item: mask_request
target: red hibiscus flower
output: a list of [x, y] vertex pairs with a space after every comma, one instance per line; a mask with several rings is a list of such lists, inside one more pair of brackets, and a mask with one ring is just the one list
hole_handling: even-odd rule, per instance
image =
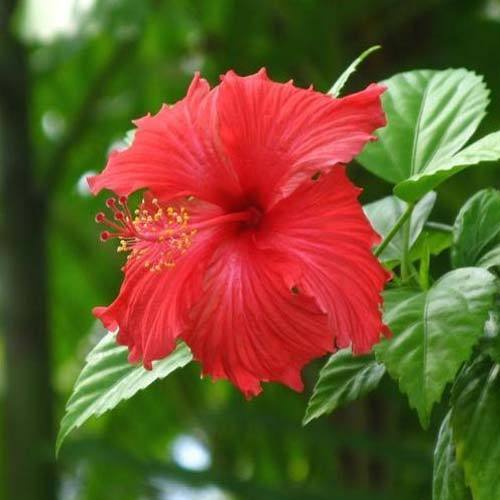
[[[125, 151], [112, 153], [104, 172], [88, 180], [94, 194], [107, 187], [120, 197], [107, 202], [115, 220], [98, 213], [97, 220], [113, 229], [102, 233], [102, 239], [119, 238], [119, 251], [129, 252], [120, 293], [111, 306], [95, 308], [94, 313], [109, 330], [119, 328], [118, 342], [129, 347], [131, 363], [141, 361], [149, 369], [152, 361], [169, 355], [179, 338], [189, 345], [204, 374], [232, 381], [248, 398], [261, 392], [261, 381], [278, 381], [296, 390], [302, 390], [301, 368], [312, 359], [350, 345], [355, 353], [367, 353], [386, 330], [381, 319], [381, 293], [388, 276], [372, 253], [372, 246], [380, 241], [356, 200], [360, 191], [346, 178], [344, 165], [360, 152], [366, 142], [374, 139], [373, 131], [386, 123], [379, 97], [385, 88], [373, 84], [363, 91], [337, 100], [315, 91], [270, 81], [263, 69], [257, 74], [242, 78], [231, 71], [222, 77], [220, 85], [211, 90], [207, 82], [196, 75], [184, 99], [172, 106], [163, 106], [157, 115], [138, 119], [134, 143]], [[129, 210], [126, 196], [145, 188], [144, 199], [133, 215]]]

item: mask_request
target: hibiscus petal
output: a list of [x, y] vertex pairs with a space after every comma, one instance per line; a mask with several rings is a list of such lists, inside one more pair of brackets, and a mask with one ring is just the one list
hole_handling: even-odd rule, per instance
[[190, 312], [190, 327], [181, 335], [193, 352], [195, 359], [201, 361], [203, 372], [215, 378], [230, 379], [248, 398], [261, 392], [260, 381], [277, 381], [299, 391], [303, 388], [300, 373], [301, 368], [312, 359], [332, 351], [334, 347], [331, 334], [328, 330], [326, 317], [319, 309], [314, 299], [304, 294], [294, 294], [282, 277], [290, 271], [279, 254], [257, 249], [251, 232], [242, 233], [219, 248], [205, 277], [203, 294]]
[[112, 190], [117, 194], [126, 196], [139, 189], [148, 187], [158, 198], [169, 199], [186, 195], [194, 195], [207, 201], [221, 204], [229, 195], [234, 196], [239, 193], [236, 175], [220, 153], [216, 131], [216, 118], [215, 105], [217, 90], [210, 91], [208, 83], [196, 74], [184, 99], [171, 106], [164, 105], [155, 117], [149, 115], [136, 121], [137, 128], [133, 143], [128, 149], [120, 152], [112, 152], [104, 172], [87, 180], [94, 195], [104, 188]]
[[318, 180], [304, 184], [289, 197], [278, 203], [265, 219], [260, 245], [273, 248], [286, 253], [301, 268], [296, 278], [307, 293], [315, 297], [323, 311], [328, 314], [330, 328], [335, 336], [336, 345], [341, 348], [351, 345], [355, 353], [364, 353], [370, 351], [373, 345], [379, 341], [381, 334], [389, 333], [382, 321], [381, 307], [382, 303], [381, 293], [390, 275], [373, 255], [372, 248], [380, 240], [367, 219], [357, 198], [360, 192], [347, 178], [344, 167], [337, 167]]
[[366, 142], [375, 139], [374, 130], [386, 124], [379, 96], [386, 88], [373, 84], [363, 91], [340, 99], [335, 99], [310, 89], [297, 88], [291, 82], [283, 84], [269, 80], [262, 69], [258, 74], [242, 78], [233, 72], [226, 73], [220, 86], [217, 106], [219, 115], [221, 140], [246, 192], [251, 192], [263, 207], [267, 207], [288, 194], [302, 182], [317, 172], [340, 163], [347, 163], [360, 152]]
[[[205, 230], [196, 235], [192, 247], [178, 259], [174, 268], [153, 272], [145, 267], [145, 261], [140, 258], [131, 258], [125, 267], [125, 276], [118, 296], [109, 307], [95, 307], [93, 312], [109, 330], [119, 329], [117, 339], [119, 343], [129, 347], [129, 361], [134, 362], [142, 361], [146, 368], [151, 368], [151, 361], [167, 356], [174, 349], [176, 339], [185, 327], [189, 310], [202, 293], [202, 280], [210, 259], [217, 247], [234, 230], [227, 225]], [[208, 208], [204, 203], [205, 217], [201, 216], [199, 212], [194, 212], [193, 220], [202, 221], [221, 210], [214, 207]]]

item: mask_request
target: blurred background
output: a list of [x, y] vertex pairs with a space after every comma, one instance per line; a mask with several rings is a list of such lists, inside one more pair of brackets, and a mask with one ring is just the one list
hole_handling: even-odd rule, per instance
[[[478, 134], [500, 129], [500, 1], [494, 0], [331, 0], [0, 0], [0, 241], [2, 325], [0, 343], [0, 442], [5, 450], [0, 459], [1, 498], [7, 500], [60, 500], [397, 499], [427, 499], [431, 498], [432, 450], [441, 409], [436, 410], [430, 430], [423, 431], [393, 382], [387, 378], [370, 398], [302, 428], [301, 420], [322, 359], [305, 370], [306, 392], [300, 395], [276, 385], [267, 385], [262, 395], [249, 403], [228, 383], [201, 380], [195, 363], [144, 391], [108, 415], [91, 421], [67, 440], [56, 464], [52, 444], [66, 401], [86, 354], [103, 332], [96, 330], [90, 312], [93, 305], [109, 303], [117, 293], [121, 277], [120, 262], [112, 245], [100, 245], [93, 217], [102, 207], [106, 195], [94, 199], [88, 192], [84, 177], [103, 168], [109, 151], [121, 145], [132, 120], [182, 97], [196, 69], [215, 84], [219, 74], [231, 68], [246, 75], [265, 65], [273, 79], [327, 90], [341, 72], [363, 49], [379, 43], [384, 49], [368, 58], [347, 85], [349, 93], [406, 69], [466, 67], [484, 75], [492, 91], [490, 111]], [[442, 186], [432, 219], [451, 224], [460, 205], [479, 188], [500, 183], [489, 166], [467, 170]], [[371, 201], [389, 193], [391, 188], [353, 163], [349, 175], [364, 188], [363, 202]], [[439, 260], [432, 273], [440, 274]]]

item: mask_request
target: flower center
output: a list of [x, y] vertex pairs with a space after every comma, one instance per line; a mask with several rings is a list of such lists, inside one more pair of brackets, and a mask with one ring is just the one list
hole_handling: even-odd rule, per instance
[[248, 213], [249, 217], [247, 221], [244, 221], [244, 225], [247, 227], [255, 228], [259, 225], [262, 219], [263, 214], [262, 210], [258, 207], [254, 205], [252, 205], [247, 208], [246, 212]]

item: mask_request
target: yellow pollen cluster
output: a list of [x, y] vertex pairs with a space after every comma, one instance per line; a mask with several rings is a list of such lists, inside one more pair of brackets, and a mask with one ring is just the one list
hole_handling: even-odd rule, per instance
[[121, 239], [117, 251], [122, 252], [130, 252], [126, 260], [137, 258], [144, 260], [144, 267], [153, 272], [158, 272], [164, 269], [174, 267], [178, 257], [182, 255], [191, 247], [193, 238], [197, 231], [189, 228], [189, 213], [184, 207], [176, 208], [172, 206], [162, 207], [156, 198], [149, 203], [142, 202], [139, 208], [135, 210], [133, 219], [131, 223], [131, 237]]

